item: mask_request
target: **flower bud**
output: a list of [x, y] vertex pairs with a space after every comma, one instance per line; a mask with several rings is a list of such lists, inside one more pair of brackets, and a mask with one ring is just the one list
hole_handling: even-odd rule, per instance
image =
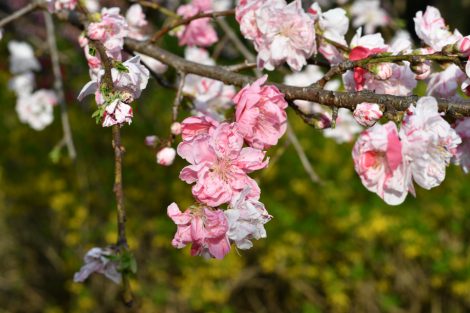
[[366, 127], [370, 127], [374, 125], [383, 115], [379, 105], [374, 103], [367, 103], [365, 102], [357, 105], [355, 111], [354, 109], [353, 115], [356, 121], [361, 125]]
[[176, 136], [180, 135], [182, 131], [182, 127], [180, 123], [178, 122], [174, 122], [171, 126], [171, 133]]
[[158, 164], [165, 166], [170, 166], [173, 162], [175, 158], [176, 154], [176, 150], [170, 147], [166, 147], [162, 149], [156, 154], [156, 160]]
[[411, 70], [416, 74], [415, 78], [418, 80], [423, 80], [427, 78], [431, 73], [431, 67], [429, 63], [427, 62], [425, 62], [421, 63], [411, 64]]
[[468, 36], [460, 39], [455, 45], [456, 50], [461, 53], [465, 56], [470, 56], [470, 36]]
[[146, 136], [145, 139], [145, 145], [151, 147], [155, 147], [157, 144], [158, 139], [157, 136], [153, 135], [151, 136]]

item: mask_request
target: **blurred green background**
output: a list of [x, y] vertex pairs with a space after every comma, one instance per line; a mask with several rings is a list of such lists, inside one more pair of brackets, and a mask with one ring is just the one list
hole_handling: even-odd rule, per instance
[[[166, 215], [166, 207], [175, 200], [182, 209], [192, 203], [191, 188], [176, 177], [185, 163], [179, 159], [169, 169], [156, 165], [154, 153], [143, 144], [146, 135], [168, 136], [174, 92], [165, 90], [152, 79], [143, 96], [136, 104], [133, 125], [122, 127], [123, 143], [126, 149], [124, 161], [124, 189], [128, 214], [128, 233], [130, 245], [137, 258], [139, 271], [131, 283], [137, 299], [136, 312], [271, 312], [319, 313], [324, 312], [470, 312], [470, 178], [454, 165], [448, 168], [446, 182], [431, 191], [417, 189], [417, 200], [409, 196], [403, 205], [396, 207], [386, 206], [381, 199], [364, 188], [354, 171], [351, 155], [352, 144], [339, 145], [303, 123], [290, 111], [290, 120], [313, 166], [323, 181], [323, 185], [311, 183], [292, 146], [288, 146], [279, 159], [267, 169], [254, 173], [262, 191], [261, 200], [274, 218], [267, 226], [268, 239], [254, 242], [254, 248], [248, 251], [232, 251], [223, 261], [189, 257], [189, 249], [177, 250], [170, 246], [176, 227]], [[52, 82], [48, 56], [41, 51], [41, 41], [25, 33], [29, 24], [16, 23], [0, 44], [0, 130], [0, 312], [127, 312], [119, 300], [119, 287], [100, 275], [94, 275], [83, 284], [72, 283], [73, 274], [81, 267], [83, 255], [92, 247], [113, 244], [116, 239], [115, 204], [113, 190], [113, 151], [111, 147], [111, 130], [97, 126], [90, 117], [95, 105], [90, 98], [80, 104], [75, 100], [78, 90], [89, 80], [85, 60], [76, 44], [66, 38], [75, 38], [77, 32], [62, 25], [60, 43], [72, 129], [78, 153], [78, 161], [72, 164], [63, 151], [58, 163], [52, 163], [49, 154], [62, 136], [57, 107], [55, 123], [39, 133], [19, 122], [14, 108], [16, 99], [6, 87], [9, 79], [6, 44], [11, 38], [35, 41], [43, 68], [36, 76], [39, 87], [51, 88]], [[468, 3], [457, 1], [441, 1], [436, 5], [451, 12], [444, 16], [452, 28], [459, 27], [463, 34], [469, 34], [461, 13]], [[174, 39], [168, 38], [163, 44], [177, 50]], [[276, 155], [282, 143], [269, 154]], [[41, 39], [41, 29], [35, 34]], [[225, 62], [237, 62], [228, 58]]]

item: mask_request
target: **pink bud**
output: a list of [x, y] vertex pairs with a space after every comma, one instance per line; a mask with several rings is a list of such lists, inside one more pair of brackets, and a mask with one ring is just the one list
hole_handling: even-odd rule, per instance
[[157, 136], [153, 135], [151, 136], [146, 136], [145, 139], [145, 145], [151, 147], [155, 147], [157, 143], [158, 139]]
[[181, 134], [182, 130], [182, 125], [178, 122], [174, 122], [171, 126], [171, 133], [176, 136]]
[[354, 109], [353, 115], [356, 121], [361, 125], [366, 127], [370, 127], [374, 125], [378, 119], [379, 120], [382, 116], [383, 114], [381, 110], [379, 105], [374, 103], [367, 103], [365, 102], [357, 105], [355, 111]]
[[157, 153], [156, 158], [157, 163], [164, 166], [170, 166], [173, 162], [175, 158], [176, 154], [176, 150], [170, 147], [166, 147], [162, 149]]
[[469, 36], [461, 38], [456, 44], [456, 47], [458, 51], [466, 56], [470, 56], [470, 36]]

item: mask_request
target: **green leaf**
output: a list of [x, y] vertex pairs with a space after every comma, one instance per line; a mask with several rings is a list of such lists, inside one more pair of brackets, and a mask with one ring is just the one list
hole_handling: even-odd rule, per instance
[[114, 61], [114, 68], [116, 68], [119, 72], [123, 72], [128, 73], [129, 71], [128, 69], [122, 62], [118, 61]]
[[60, 146], [56, 146], [49, 154], [49, 158], [51, 159], [52, 163], [57, 164], [59, 162], [61, 155], [61, 148]]

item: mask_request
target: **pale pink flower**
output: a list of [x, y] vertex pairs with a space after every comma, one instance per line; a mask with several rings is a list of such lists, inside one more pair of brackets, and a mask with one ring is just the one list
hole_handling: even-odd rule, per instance
[[118, 99], [115, 99], [112, 103], [107, 105], [103, 116], [102, 127], [109, 127], [115, 125], [120, 125], [126, 123], [131, 124], [133, 116], [133, 112], [131, 107]]
[[383, 113], [378, 104], [374, 103], [368, 103], [364, 102], [357, 105], [353, 113], [355, 120], [361, 125], [365, 127], [370, 127], [374, 125], [383, 115]]
[[74, 10], [78, 2], [78, 0], [46, 0], [46, 2], [49, 12], [55, 12], [63, 10]]
[[177, 226], [177, 231], [171, 244], [176, 248], [180, 249], [191, 243], [191, 256], [199, 255], [208, 258], [213, 257], [221, 260], [230, 250], [230, 243], [227, 236], [228, 226], [228, 222], [222, 210], [212, 210], [206, 207], [195, 207], [182, 212], [174, 202], [168, 206], [167, 211], [168, 216], [174, 221]]
[[373, 33], [376, 28], [386, 26], [390, 23], [391, 19], [385, 10], [380, 7], [380, 1], [376, 0], [359, 0], [354, 2], [350, 9], [350, 12], [353, 18], [353, 26], [355, 27], [364, 26], [364, 30], [366, 34]]
[[[342, 143], [351, 142], [359, 132], [360, 133], [363, 129], [356, 121], [352, 115], [351, 111], [347, 109], [343, 108], [339, 108], [338, 112], [338, 116], [336, 120], [336, 124], [335, 128], [327, 128], [322, 131], [325, 137], [334, 139], [338, 143]], [[332, 116], [331, 112], [327, 111], [319, 105], [317, 111], [321, 112], [323, 111], [330, 121], [332, 120]]]
[[223, 123], [214, 128], [211, 128], [207, 134], [202, 133], [193, 138], [193, 140], [180, 143], [177, 150], [179, 155], [191, 164], [183, 169], [180, 174], [180, 178], [184, 181], [190, 184], [196, 182], [192, 189], [193, 195], [201, 202], [213, 207], [230, 202], [235, 195], [247, 186], [251, 187], [250, 197], [257, 199], [260, 194], [260, 190], [255, 181], [246, 174], [265, 167], [269, 161], [264, 161], [265, 152], [249, 147], [243, 148], [243, 138], [238, 132], [234, 124]]
[[396, 125], [391, 121], [384, 125], [377, 124], [363, 132], [358, 139], [355, 145], [352, 153], [356, 171], [360, 177], [363, 184], [368, 190], [377, 194], [389, 205], [397, 205], [402, 203], [405, 199], [409, 191], [414, 193], [409, 169], [403, 157], [402, 148]]
[[456, 50], [463, 54], [463, 55], [467, 57], [470, 56], [470, 36], [466, 36], [466, 37], [461, 38], [455, 45]]
[[442, 117], [438, 112], [438, 107], [436, 99], [432, 97], [421, 97], [415, 107], [411, 106], [402, 124], [400, 132], [400, 136], [403, 142], [404, 149], [404, 153], [410, 163], [411, 171], [414, 180], [417, 184], [426, 189], [430, 189], [441, 184], [445, 177], [445, 171], [452, 157], [456, 152], [457, 146], [461, 143], [461, 139], [452, 127]]
[[236, 115], [237, 127], [244, 138], [252, 147], [259, 149], [265, 149], [277, 144], [278, 140], [285, 133], [287, 125], [287, 116], [285, 110], [288, 105], [283, 94], [273, 85], [261, 86], [267, 81], [267, 74], [250, 85], [245, 86], [233, 99], [236, 104]]
[[254, 41], [255, 47], [261, 40], [261, 34], [258, 28], [256, 18], [256, 14], [259, 9], [265, 4], [269, 2], [270, 5], [274, 7], [282, 7], [286, 5], [285, 0], [275, 0], [271, 1], [265, 0], [240, 0], [238, 5], [236, 6], [235, 15], [236, 19], [240, 25], [240, 30], [242, 34], [246, 39]]
[[124, 43], [124, 38], [128, 36], [129, 28], [125, 18], [120, 13], [120, 9], [116, 7], [111, 8], [103, 8], [101, 14], [101, 20], [98, 22], [90, 23], [87, 32], [89, 37], [94, 40], [97, 40], [103, 43], [109, 56], [120, 61], [121, 57], [121, 53]]
[[144, 142], [146, 146], [151, 147], [156, 147], [158, 141], [158, 137], [154, 135], [149, 135], [151, 136], [146, 136]]
[[176, 155], [176, 150], [171, 147], [166, 147], [157, 152], [156, 156], [156, 160], [157, 164], [164, 166], [168, 166], [172, 165]]
[[74, 282], [82, 282], [86, 280], [92, 273], [98, 273], [103, 275], [117, 284], [120, 284], [122, 280], [122, 276], [118, 269], [118, 264], [109, 258], [114, 255], [112, 250], [108, 248], [103, 249], [94, 247], [87, 252], [84, 258], [84, 264], [79, 272], [75, 273], [74, 278]]
[[448, 29], [443, 18], [441, 16], [439, 10], [431, 6], [427, 6], [426, 10], [423, 15], [423, 11], [418, 11], [414, 19], [415, 25], [415, 30], [418, 37], [426, 44], [436, 51], [441, 51], [444, 46], [451, 44], [453, 44], [463, 37], [456, 29], [452, 34]]
[[146, 17], [140, 4], [132, 4], [126, 13], [126, 19], [129, 29], [128, 37], [132, 38], [136, 40], [145, 40], [149, 37], [144, 33], [145, 28], [148, 24]]
[[12, 77], [8, 84], [9, 88], [10, 89], [15, 92], [18, 98], [19, 97], [30, 95], [33, 91], [35, 87], [35, 81], [34, 74], [31, 72], [24, 72], [26, 73], [16, 75]]
[[462, 84], [461, 88], [462, 90], [467, 96], [470, 95], [470, 63], [467, 59], [467, 61], [465, 69], [466, 74], [467, 78], [465, 80]]
[[172, 123], [172, 124], [170, 128], [171, 128], [171, 133], [176, 136], [180, 135], [182, 132], [182, 127], [181, 123], [177, 122], [176, 122]]
[[455, 164], [460, 165], [465, 173], [468, 173], [470, 170], [470, 118], [465, 118], [465, 119], [458, 121], [456, 125], [455, 130], [462, 140], [462, 142], [457, 148], [455, 156], [453, 160]]
[[266, 231], [263, 225], [271, 220], [272, 216], [268, 214], [264, 206], [261, 202], [246, 197], [249, 192], [248, 187], [232, 199], [229, 209], [225, 211], [229, 226], [227, 234], [228, 238], [234, 242], [239, 249], [250, 249], [253, 245], [251, 241], [253, 239], [257, 239], [266, 238]]
[[[193, 21], [187, 25], [180, 28], [176, 34], [179, 39], [179, 45], [198, 46], [205, 47], [210, 46], [215, 43], [218, 39], [217, 33], [211, 24], [211, 20], [208, 18], [201, 18]], [[192, 3], [180, 6], [176, 13], [184, 18], [188, 18], [203, 12], [211, 11], [211, 6], [205, 1], [193, 1]]]
[[85, 57], [87, 60], [88, 65], [92, 74], [90, 75], [96, 75], [99, 71], [101, 68], [101, 60], [99, 56], [99, 53], [95, 50], [90, 48], [89, 44], [89, 40], [84, 36], [86, 35], [82, 33], [78, 39], [80, 46], [84, 49]]
[[465, 73], [461, 71], [459, 67], [454, 64], [450, 64], [445, 70], [440, 72], [434, 73], [429, 76], [429, 80], [427, 86], [427, 95], [435, 97], [451, 98], [457, 95], [457, 90], [461, 84], [462, 84], [466, 77]]
[[20, 121], [27, 124], [33, 129], [38, 131], [42, 130], [53, 122], [54, 117], [53, 112], [53, 108], [57, 103], [57, 96], [53, 91], [41, 89], [31, 94], [26, 94], [22, 95], [17, 99], [16, 108]]
[[306, 60], [316, 52], [316, 46], [314, 26], [314, 19], [302, 9], [301, 0], [296, 0], [291, 3], [281, 8], [277, 8], [268, 3], [262, 6], [256, 13], [256, 20], [258, 28], [262, 38], [262, 42], [256, 46], [258, 50], [258, 56], [257, 58], [258, 66], [268, 70], [272, 70], [277, 66], [285, 62], [295, 71], [299, 71], [307, 63]]

